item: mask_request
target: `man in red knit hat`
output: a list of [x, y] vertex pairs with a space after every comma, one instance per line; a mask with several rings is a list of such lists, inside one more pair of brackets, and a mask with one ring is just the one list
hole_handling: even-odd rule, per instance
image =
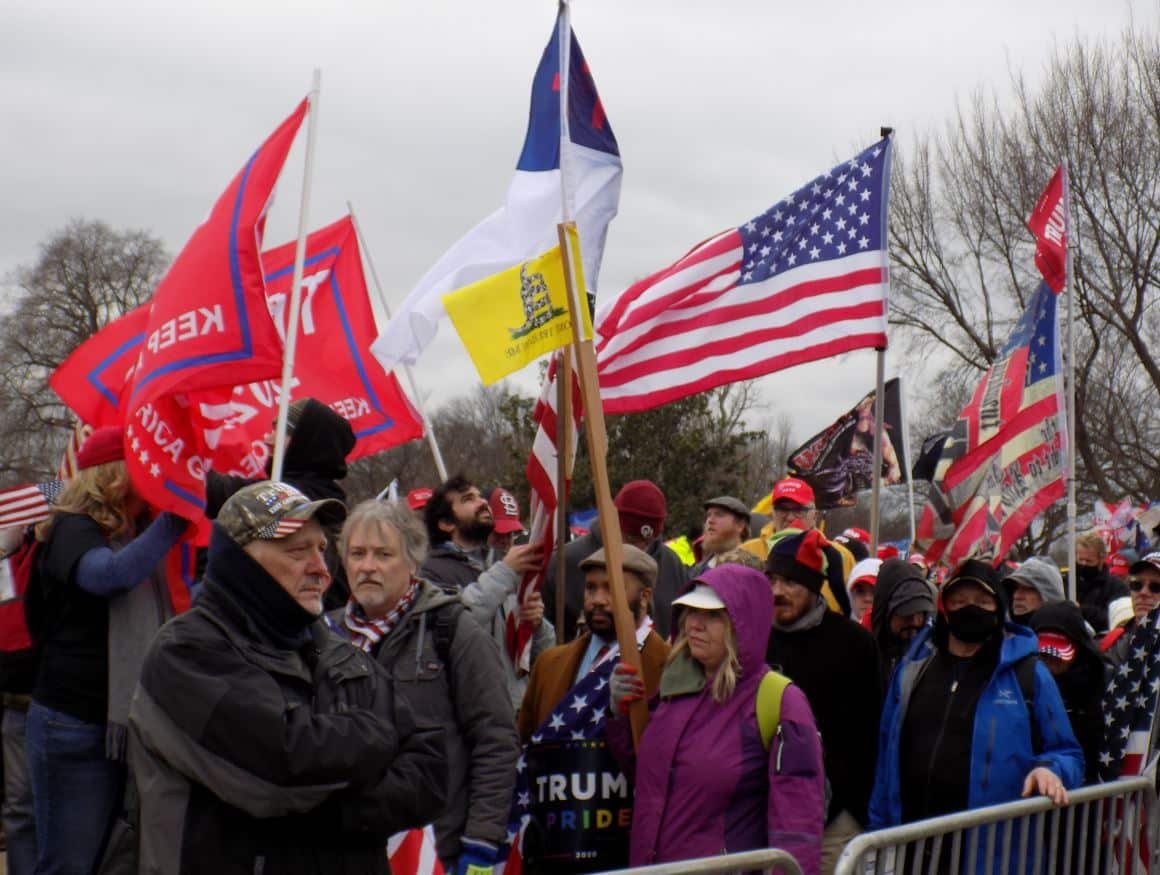
[[[663, 543], [662, 535], [667, 515], [667, 505], [663, 491], [651, 480], [633, 480], [623, 485], [614, 498], [623, 541], [642, 550], [656, 561], [659, 569], [653, 592], [653, 604], [650, 613], [662, 638], [668, 638], [672, 602], [684, 585], [686, 577], [686, 568], [675, 552]], [[603, 547], [603, 538], [597, 520], [588, 533], [566, 545], [565, 622], [563, 641], [569, 641], [575, 637], [577, 622], [582, 613], [585, 577], [579, 562]], [[548, 565], [543, 590], [546, 616], [555, 621], [556, 560], [554, 555]]]

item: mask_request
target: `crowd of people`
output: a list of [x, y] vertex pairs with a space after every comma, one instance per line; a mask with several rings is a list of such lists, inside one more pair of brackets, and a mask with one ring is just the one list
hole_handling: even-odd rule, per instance
[[[921, 556], [870, 556], [867, 533], [856, 528], [828, 537], [810, 485], [790, 477], [773, 484], [771, 514], [763, 521], [734, 496], [707, 497], [700, 539], [665, 541], [666, 500], [662, 486], [644, 479], [622, 484], [614, 500], [624, 544], [620, 570], [639, 657], [622, 661], [614, 619], [613, 574], [598, 525], [563, 546], [563, 582], [540, 544], [519, 543], [524, 528], [513, 493], [459, 476], [398, 501], [371, 500], [349, 507], [340, 483], [353, 439], [348, 423], [315, 401], [292, 407], [286, 472], [281, 482], [209, 477], [212, 534], [191, 593], [175, 593], [164, 559], [187, 533], [187, 522], [164, 512], [152, 518], [127, 478], [119, 429], [97, 430], [78, 453], [78, 473], [38, 529], [25, 607], [36, 654], [22, 673], [4, 672], [4, 821], [11, 875], [132, 871], [155, 873], [384, 873], [389, 836], [433, 824], [438, 857], [448, 874], [488, 875], [517, 847], [526, 872], [596, 871], [771, 847], [787, 850], [807, 873], [832, 872], [844, 845], [861, 832], [1039, 794], [1065, 805], [1069, 790], [1097, 780], [1106, 723], [1100, 696], [1160, 597], [1160, 551], [1124, 559], [1114, 575], [1103, 539], [1085, 534], [1077, 545], [1078, 600], [1068, 601], [1059, 567], [1044, 555], [996, 566], [974, 558], [936, 575]], [[519, 625], [532, 626], [530, 672], [518, 668]], [[521, 578], [545, 570], [543, 593], [518, 599]], [[632, 711], [649, 712], [647, 727], [635, 738]]]

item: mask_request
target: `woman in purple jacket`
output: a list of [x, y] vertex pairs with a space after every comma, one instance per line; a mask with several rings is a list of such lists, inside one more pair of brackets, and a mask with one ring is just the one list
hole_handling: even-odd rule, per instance
[[[769, 669], [763, 660], [773, 615], [773, 593], [761, 572], [731, 563], [710, 570], [695, 580], [693, 589], [674, 602], [674, 610], [681, 610], [676, 641], [661, 679], [659, 700], [635, 757], [635, 797], [630, 842], [630, 864], [635, 866], [774, 847], [790, 852], [806, 873], [818, 873], [824, 817], [824, 773], [819, 735], [805, 695], [792, 683], [782, 693], [779, 724], [767, 751], [756, 714], [757, 689]], [[613, 708], [623, 712], [644, 690], [625, 665], [617, 668], [612, 684]], [[630, 775], [633, 756], [627, 720], [621, 717], [609, 723], [608, 738]]]

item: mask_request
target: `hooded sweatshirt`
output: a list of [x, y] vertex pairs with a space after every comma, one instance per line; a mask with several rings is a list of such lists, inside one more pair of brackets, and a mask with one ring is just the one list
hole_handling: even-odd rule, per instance
[[1094, 639], [1088, 631], [1081, 609], [1072, 602], [1062, 601], [1045, 605], [1035, 612], [1029, 626], [1038, 634], [1045, 632], [1057, 632], [1063, 634], [1075, 645], [1076, 655], [1064, 673], [1054, 676], [1075, 734], [1084, 753], [1085, 763], [1085, 784], [1098, 782], [1097, 770], [1104, 731], [1101, 699], [1105, 686], [1105, 665]]
[[1029, 558], [1003, 580], [1003, 584], [1008, 602], [1011, 606], [1011, 618], [1019, 623], [1030, 624], [1037, 611], [1016, 616], [1014, 612], [1014, 590], [1017, 585], [1029, 586], [1037, 591], [1044, 605], [1066, 601], [1061, 573], [1055, 563], [1045, 557], [1036, 557]]
[[[731, 563], [707, 571], [698, 580], [714, 589], [726, 606], [736, 638], [740, 670], [735, 692], [723, 703], [715, 702], [702, 667], [685, 651], [670, 662], [661, 679], [660, 701], [640, 742], [635, 771], [635, 797], [631, 836], [630, 864], [634, 866], [690, 859], [773, 846], [790, 852], [806, 873], [818, 873], [824, 817], [824, 775], [817, 729], [804, 694], [793, 683], [783, 691], [779, 729], [767, 752], [762, 741], [755, 708], [758, 687], [768, 669], [763, 656], [773, 611], [772, 593], [762, 573]], [[631, 767], [627, 720], [619, 717], [608, 724], [608, 740], [624, 766]]]
[[893, 671], [911, 643], [897, 638], [890, 631], [890, 616], [900, 609], [922, 599], [924, 592], [930, 600], [930, 612], [934, 614], [934, 599], [933, 592], [921, 569], [906, 560], [894, 558], [884, 561], [879, 571], [871, 614], [871, 629], [878, 647], [881, 683], [883, 691], [888, 688]]

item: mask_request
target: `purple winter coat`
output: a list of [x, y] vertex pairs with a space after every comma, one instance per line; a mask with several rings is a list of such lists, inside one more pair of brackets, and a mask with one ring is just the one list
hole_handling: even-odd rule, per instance
[[[824, 772], [820, 740], [807, 699], [795, 684], [786, 688], [782, 701], [779, 731], [767, 753], [762, 742], [755, 709], [759, 681], [770, 670], [763, 661], [774, 609], [770, 586], [761, 572], [731, 563], [709, 570], [696, 580], [712, 587], [725, 603], [736, 635], [741, 672], [734, 694], [723, 704], [716, 703], [702, 674], [692, 687], [678, 678], [698, 677], [699, 666], [686, 654], [687, 664], [671, 663], [662, 677], [660, 701], [641, 740], [635, 767], [635, 794], [630, 843], [630, 864], [634, 867], [776, 846], [792, 854], [806, 874], [819, 872], [824, 815]], [[632, 751], [627, 719], [619, 718], [608, 723], [607, 736], [611, 747], [631, 775]]]

